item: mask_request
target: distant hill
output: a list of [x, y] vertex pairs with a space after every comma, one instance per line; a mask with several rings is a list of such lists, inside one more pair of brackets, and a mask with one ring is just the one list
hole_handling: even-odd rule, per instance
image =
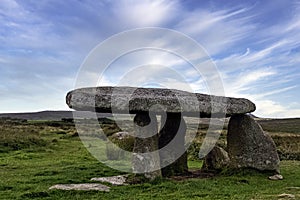
[[[6, 117], [19, 119], [36, 120], [60, 120], [63, 118], [73, 118], [73, 112], [78, 113], [80, 113], [80, 116], [83, 118], [91, 118], [93, 113], [89, 112], [69, 111], [40, 111], [42, 112], [38, 112], [18, 113], [6, 113], [0, 114], [0, 118], [8, 118]], [[100, 113], [102, 114], [97, 114], [99, 118], [100, 117], [108, 117], [112, 115], [110, 114], [104, 114]]]
[[247, 114], [251, 116], [255, 119], [260, 119], [260, 117], [258, 117], [255, 115], [251, 113]]
[[300, 118], [286, 118], [284, 119], [262, 119], [258, 120], [258, 122], [262, 127], [265, 131], [274, 132], [280, 132], [295, 133], [300, 134]]

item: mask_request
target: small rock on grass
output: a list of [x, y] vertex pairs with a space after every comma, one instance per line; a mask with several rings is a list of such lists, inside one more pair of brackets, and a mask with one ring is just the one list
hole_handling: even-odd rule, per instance
[[300, 187], [288, 187], [285, 189], [292, 190], [300, 190]]
[[94, 181], [107, 182], [112, 184], [113, 185], [129, 185], [126, 183], [127, 175], [120, 175], [118, 176], [107, 177], [93, 178], [90, 180]]
[[48, 189], [52, 190], [50, 189], [68, 190], [82, 190], [86, 191], [91, 190], [95, 190], [109, 192], [110, 187], [106, 186], [107, 185], [97, 184], [89, 183], [85, 183], [83, 184], [58, 184], [53, 186]]
[[269, 180], [283, 180], [283, 176], [279, 174], [275, 174], [277, 175], [269, 176]]
[[291, 194], [288, 194], [284, 193], [277, 196], [280, 198], [295, 198], [295, 195]]

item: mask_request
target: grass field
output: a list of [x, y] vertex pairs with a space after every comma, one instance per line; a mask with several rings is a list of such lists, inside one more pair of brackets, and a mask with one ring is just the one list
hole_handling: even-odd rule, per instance
[[[76, 131], [73, 125], [68, 123], [52, 122], [42, 121], [44, 122], [1, 122], [0, 127], [0, 199], [250, 199], [281, 199], [277, 196], [284, 193], [295, 195], [295, 199], [300, 199], [300, 161], [290, 160], [281, 161], [281, 170], [284, 180], [280, 181], [271, 181], [267, 179], [267, 175], [253, 171], [241, 172], [233, 174], [223, 174], [210, 178], [197, 178], [178, 181], [166, 179], [148, 183], [124, 186], [116, 186], [112, 187], [110, 192], [84, 191], [69, 191], [49, 190], [48, 188], [53, 185], [63, 183], [88, 183], [92, 177], [119, 175], [120, 172], [107, 167], [90, 155], [77, 136]], [[196, 169], [201, 167], [201, 161], [194, 161], [190, 160], [188, 166], [192, 169]]]

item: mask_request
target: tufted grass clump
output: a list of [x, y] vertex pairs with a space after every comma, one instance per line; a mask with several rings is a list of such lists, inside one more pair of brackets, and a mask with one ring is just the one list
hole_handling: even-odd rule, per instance
[[47, 142], [43, 139], [38, 131], [30, 127], [23, 126], [19, 126], [17, 125], [12, 129], [8, 126], [2, 125], [0, 129], [0, 152], [7, 152], [11, 150], [18, 150], [37, 147], [42, 147], [47, 145]]
[[271, 135], [276, 145], [280, 159], [283, 160], [300, 160], [300, 135], [285, 133], [287, 134], [275, 134]]

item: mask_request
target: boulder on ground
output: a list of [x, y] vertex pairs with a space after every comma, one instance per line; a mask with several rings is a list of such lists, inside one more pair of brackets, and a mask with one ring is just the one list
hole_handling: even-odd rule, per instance
[[201, 170], [204, 171], [220, 171], [228, 167], [230, 160], [228, 154], [223, 148], [216, 146], [210, 151], [209, 155], [208, 153], [204, 159], [203, 165]]

